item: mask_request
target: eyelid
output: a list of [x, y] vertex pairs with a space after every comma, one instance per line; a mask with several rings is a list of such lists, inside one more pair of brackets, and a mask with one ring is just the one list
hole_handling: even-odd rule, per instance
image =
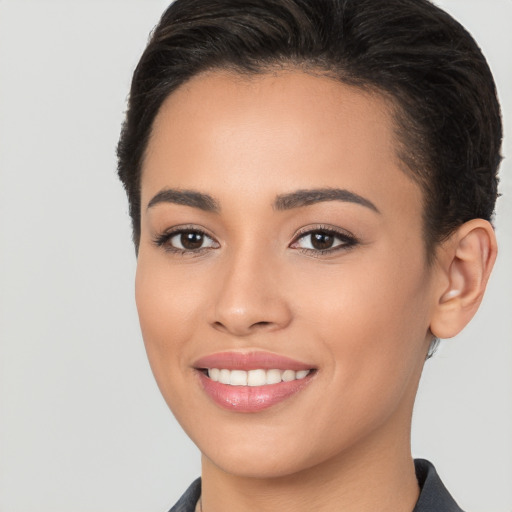
[[[359, 243], [359, 241], [353, 234], [346, 230], [332, 225], [319, 224], [302, 227], [295, 233], [289, 247], [298, 250], [303, 253], [317, 257], [332, 254], [342, 250], [346, 251]], [[198, 256], [213, 249], [218, 249], [221, 245], [212, 234], [206, 229], [199, 225], [188, 224], [172, 226], [153, 236], [153, 243], [158, 246], [171, 253], [185, 255], [194, 255]], [[186, 232], [198, 233], [210, 239], [216, 245], [205, 247], [200, 247], [196, 249], [186, 249], [172, 246], [168, 243], [173, 237]], [[342, 242], [330, 248], [324, 249], [318, 249], [303, 247], [294, 247], [301, 238], [319, 232], [323, 232], [331, 235]]]
[[[352, 248], [359, 243], [357, 237], [350, 232], [344, 229], [330, 225], [321, 224], [306, 226], [297, 231], [293, 237], [292, 241], [288, 247], [298, 250], [305, 254], [317, 257], [324, 255], [332, 255], [339, 251], [346, 251]], [[322, 232], [327, 233], [344, 242], [328, 249], [315, 249], [299, 247], [293, 247], [300, 239], [306, 236], [318, 232]]]
[[315, 225], [308, 225], [301, 228], [293, 235], [293, 240], [295, 240], [301, 236], [315, 232], [322, 231], [327, 232], [349, 238], [357, 238], [352, 233], [345, 229], [336, 226], [325, 224], [319, 224]]
[[[197, 225], [185, 224], [187, 225], [179, 225], [168, 228], [161, 232], [154, 235], [152, 239], [155, 246], [164, 248], [168, 252], [179, 254], [192, 254], [199, 255], [207, 251], [220, 247], [219, 243], [213, 235], [204, 227]], [[215, 243], [217, 247], [204, 247], [196, 249], [182, 249], [168, 245], [167, 243], [175, 236], [185, 232], [191, 232], [198, 233], [210, 239]]]

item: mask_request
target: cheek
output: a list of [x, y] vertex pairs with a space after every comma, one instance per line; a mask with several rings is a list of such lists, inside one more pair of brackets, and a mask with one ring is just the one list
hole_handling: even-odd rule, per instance
[[[412, 334], [416, 326], [423, 330], [428, 324], [427, 314], [429, 274], [423, 262], [424, 258], [420, 246], [417, 250], [413, 247], [399, 257], [392, 251], [385, 247], [378, 251], [361, 251], [350, 255], [339, 265], [328, 267], [309, 267], [299, 279], [301, 288], [295, 294], [302, 303], [301, 312], [320, 328], [339, 336], [343, 339], [358, 332], [366, 338], [364, 333], [373, 334], [371, 339], [365, 339], [369, 343], [382, 343], [387, 338], [393, 338], [402, 331], [402, 338]], [[351, 336], [354, 340], [361, 339], [357, 336]], [[373, 336], [376, 331], [381, 336]]]
[[137, 307], [141, 329], [150, 364], [160, 386], [161, 380], [169, 375], [169, 367], [177, 365], [183, 367], [186, 354], [183, 350], [186, 341], [193, 335], [198, 306], [202, 289], [183, 277], [185, 273], [170, 272], [165, 263], [140, 254], [137, 267], [135, 293]]
[[318, 290], [309, 302], [308, 316], [319, 342], [323, 344], [332, 362], [332, 378], [341, 395], [351, 402], [347, 406], [353, 410], [362, 410], [355, 404], [380, 402], [375, 407], [390, 410], [394, 409], [392, 404], [400, 400], [423, 365], [425, 346], [428, 330], [428, 303], [425, 292], [428, 286], [428, 275], [420, 264], [407, 267], [384, 257], [379, 260], [374, 258], [370, 261], [359, 260], [347, 266], [324, 282], [337, 283]]

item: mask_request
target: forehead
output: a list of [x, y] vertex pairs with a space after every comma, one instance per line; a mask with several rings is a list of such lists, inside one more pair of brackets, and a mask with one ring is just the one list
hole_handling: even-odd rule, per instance
[[398, 158], [392, 107], [383, 96], [344, 84], [331, 78], [292, 70], [248, 76], [220, 70], [198, 75], [180, 87], [167, 98], [155, 119], [143, 166], [142, 187], [143, 205], [162, 188], [207, 188], [214, 196], [225, 196], [231, 192], [239, 196], [250, 188], [251, 194], [272, 195], [292, 189], [318, 187], [341, 187], [372, 196], [414, 194], [415, 206], [421, 198], [419, 188], [401, 169], [402, 164]]

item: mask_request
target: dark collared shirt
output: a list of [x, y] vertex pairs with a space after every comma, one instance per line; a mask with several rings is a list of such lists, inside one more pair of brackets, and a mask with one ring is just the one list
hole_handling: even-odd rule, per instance
[[[415, 459], [416, 474], [421, 491], [417, 504], [412, 512], [463, 512], [451, 496], [440, 479], [433, 465], [428, 461], [421, 459]], [[191, 485], [176, 504], [169, 512], [194, 512], [196, 505], [201, 493], [201, 480], [197, 479]]]

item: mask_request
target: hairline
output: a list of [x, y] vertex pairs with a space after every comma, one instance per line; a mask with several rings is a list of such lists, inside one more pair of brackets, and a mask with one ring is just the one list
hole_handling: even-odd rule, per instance
[[[319, 59], [307, 59], [276, 58], [265, 61], [252, 63], [252, 67], [244, 66], [228, 61], [211, 64], [192, 73], [168, 92], [159, 105], [154, 115], [149, 128], [146, 141], [138, 165], [138, 197], [139, 201], [138, 210], [139, 222], [137, 236], [134, 240], [137, 254], [140, 242], [141, 220], [141, 186], [145, 160], [152, 138], [156, 120], [169, 98], [193, 80], [216, 73], [226, 73], [234, 79], [250, 81], [265, 75], [272, 75], [277, 76], [282, 73], [301, 72], [317, 78], [326, 78], [353, 88], [370, 97], [376, 97], [380, 99], [392, 122], [394, 151], [399, 169], [420, 188], [422, 201], [422, 236], [424, 243], [427, 263], [430, 267], [435, 260], [436, 250], [441, 241], [432, 239], [429, 235], [427, 223], [428, 203], [426, 195], [434, 193], [429, 188], [428, 180], [422, 179], [419, 174], [407, 160], [411, 162], [414, 158], [410, 142], [405, 133], [405, 128], [402, 124], [414, 122], [407, 113], [404, 107], [393, 93], [361, 78], [354, 77], [340, 69], [334, 69], [334, 65], [327, 65]], [[431, 164], [423, 157], [419, 157], [419, 164], [423, 166]], [[451, 235], [453, 231], [446, 234], [445, 239]]]

